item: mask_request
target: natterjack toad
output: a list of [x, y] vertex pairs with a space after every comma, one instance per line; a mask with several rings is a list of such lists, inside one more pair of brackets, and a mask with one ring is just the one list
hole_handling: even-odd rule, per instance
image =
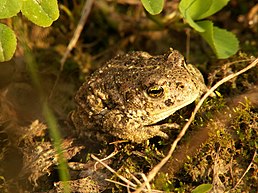
[[161, 129], [169, 125], [155, 124], [171, 115], [176, 111], [196, 100], [206, 89], [202, 75], [197, 68], [185, 63], [183, 56], [177, 50], [172, 50], [165, 55], [153, 56], [145, 52], [134, 52], [116, 57], [108, 62], [89, 77], [76, 94], [75, 98], [77, 105], [77, 109], [71, 115], [73, 121], [76, 128], [87, 131], [98, 129], [105, 132], [122, 139], [126, 139], [135, 142], [140, 143], [155, 136], [168, 137]]

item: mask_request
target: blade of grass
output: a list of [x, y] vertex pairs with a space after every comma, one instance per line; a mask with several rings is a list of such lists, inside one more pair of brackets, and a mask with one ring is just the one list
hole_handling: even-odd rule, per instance
[[62, 182], [63, 182], [64, 190], [65, 193], [69, 193], [70, 191], [70, 189], [68, 181], [70, 179], [69, 174], [68, 166], [67, 161], [64, 156], [63, 151], [61, 146], [62, 144], [62, 139], [58, 126], [56, 119], [52, 111], [47, 103], [48, 102], [44, 102], [43, 107], [43, 114], [47, 122], [47, 126], [48, 125], [51, 137], [53, 140], [53, 144], [55, 149], [58, 156], [58, 164], [59, 162], [58, 168], [59, 176]]
[[37, 64], [30, 50], [26, 44], [27, 43], [23, 42], [23, 47], [25, 51], [25, 60], [28, 67], [27, 67], [34, 85], [37, 89], [38, 90], [41, 101], [46, 101], [42, 103], [42, 110], [45, 121], [46, 120], [50, 134], [51, 137], [53, 141], [53, 145], [55, 149], [58, 156], [58, 171], [60, 180], [63, 182], [63, 192], [68, 193], [70, 192], [70, 189], [68, 181], [70, 178], [67, 161], [64, 156], [62, 146], [62, 139], [58, 126], [57, 120], [47, 102], [45, 99], [45, 95], [43, 90], [41, 86], [41, 82], [40, 78], [38, 74], [38, 69]]

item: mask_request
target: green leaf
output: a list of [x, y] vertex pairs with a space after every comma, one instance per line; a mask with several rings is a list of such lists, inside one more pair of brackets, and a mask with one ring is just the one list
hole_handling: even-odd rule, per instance
[[200, 32], [204, 32], [205, 30], [194, 21], [189, 14], [190, 13], [187, 13], [185, 18], [189, 25], [197, 31]]
[[3, 24], [0, 24], [0, 62], [2, 62], [10, 60], [13, 56], [16, 49], [17, 42], [15, 34], [12, 29], [11, 29], [7, 26]]
[[21, 9], [21, 1], [19, 0], [1, 0], [0, 3], [0, 19], [9, 18], [14, 16], [17, 15], [18, 11], [19, 13]]
[[47, 27], [51, 25], [54, 21], [58, 19], [59, 15], [57, 0], [23, 0], [21, 11], [23, 15], [25, 15], [29, 20], [38, 25], [43, 27]]
[[193, 190], [192, 193], [205, 193], [209, 192], [212, 188], [212, 184], [202, 184], [200, 185]]
[[203, 14], [207, 11], [208, 11], [212, 3], [212, 0], [207, 0], [203, 1], [197, 0], [182, 0], [179, 5], [179, 9], [182, 14], [183, 17], [185, 18], [189, 25], [197, 31], [199, 32], [203, 32], [206, 31], [193, 20], [196, 20], [199, 16], [199, 15]]
[[208, 10], [204, 13], [200, 15], [199, 16], [197, 19], [203, 19], [212, 15], [220, 10], [225, 6], [227, 5], [227, 3], [231, 0], [213, 0], [211, 5]]
[[199, 16], [207, 12], [211, 6], [213, 0], [182, 0], [179, 5], [179, 9], [180, 11], [186, 19], [186, 15], [190, 16], [192, 20], [196, 20], [200, 17]]
[[192, 19], [193, 20], [198, 20], [203, 19], [211, 15], [212, 15], [224, 7], [229, 1], [229, 0], [187, 0], [181, 0], [180, 4], [179, 5], [179, 9], [185, 19], [188, 14]]
[[218, 58], [227, 58], [235, 54], [239, 49], [239, 42], [235, 35], [231, 32], [228, 31], [224, 29], [219, 28], [215, 26], [214, 27], [214, 37], [216, 49]]
[[218, 58], [222, 59], [227, 58], [233, 55], [238, 51], [239, 47], [239, 42], [235, 35], [227, 30], [223, 29], [213, 26], [213, 22], [206, 20], [205, 21], [201, 21], [196, 23], [202, 28], [205, 29], [205, 32], [201, 32], [200, 34], [211, 47], [216, 54]]
[[142, 3], [144, 7], [150, 14], [154, 15], [159, 14], [162, 10], [164, 6], [164, 0], [141, 0]]

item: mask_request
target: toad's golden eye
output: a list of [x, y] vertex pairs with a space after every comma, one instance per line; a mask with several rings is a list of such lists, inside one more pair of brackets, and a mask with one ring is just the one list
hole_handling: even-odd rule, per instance
[[148, 96], [152, 97], [153, 98], [157, 98], [162, 96], [164, 92], [164, 89], [160, 86], [154, 85], [156, 86], [152, 86], [147, 89], [147, 92]]

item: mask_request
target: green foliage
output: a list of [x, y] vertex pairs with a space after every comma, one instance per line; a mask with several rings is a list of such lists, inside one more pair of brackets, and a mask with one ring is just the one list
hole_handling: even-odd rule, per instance
[[142, 3], [144, 7], [150, 14], [154, 15], [159, 14], [162, 10], [164, 6], [164, 0], [141, 0]]
[[[223, 8], [230, 1], [228, 0], [181, 0], [179, 6], [179, 10], [189, 25], [197, 31], [211, 47], [218, 58], [222, 59], [227, 58], [233, 55], [237, 52], [239, 48], [239, 44], [238, 40], [234, 34], [223, 29], [217, 28], [219, 27], [214, 27], [212, 22], [208, 20], [203, 20], [204, 19], [214, 14]], [[160, 13], [163, 8], [164, 0], [141, 0], [142, 4], [149, 13], [154, 15]], [[202, 20], [204, 21], [198, 21]]]
[[211, 21], [205, 20], [204, 21], [200, 21], [196, 23], [204, 29], [204, 32], [200, 32], [200, 34], [210, 46], [216, 54], [218, 58], [227, 58], [237, 52], [239, 46], [238, 45], [239, 43], [235, 35], [230, 32], [220, 28], [213, 26], [213, 24]]
[[192, 193], [205, 193], [209, 192], [212, 188], [212, 184], [202, 184], [200, 185], [193, 190]]
[[29, 20], [38, 25], [43, 27], [47, 27], [51, 25], [59, 16], [59, 14], [57, 0], [43, 0], [39, 1], [31, 0], [26, 0], [22, 5], [21, 11], [23, 15], [27, 17]]
[[[179, 5], [179, 9], [184, 18], [189, 22], [190, 20], [193, 22], [195, 21], [193, 20], [200, 20], [210, 16], [217, 12], [225, 6], [229, 1], [230, 0], [205, 0], [207, 1], [199, 0], [181, 0], [180, 4]], [[192, 23], [189, 23], [190, 26]]]
[[208, 20], [198, 21], [212, 15], [221, 9], [227, 4], [229, 0], [209, 0], [205, 1], [201, 0], [182, 0], [179, 5], [179, 9], [182, 15], [186, 20], [190, 26], [194, 28], [205, 40], [211, 47], [216, 54], [217, 57], [221, 59], [223, 58], [227, 58], [231, 56], [236, 53], [239, 48], [239, 43], [237, 39], [234, 34], [223, 29], [217, 28], [219, 27], [214, 27], [212, 22]]
[[[57, 0], [43, 0], [39, 1], [31, 0], [0, 0], [0, 19], [4, 19], [12, 17], [16, 15], [21, 11], [23, 15], [27, 17], [31, 21], [37, 25], [44, 27], [50, 26], [59, 16], [59, 12], [58, 7]], [[5, 25], [0, 24], [0, 62], [7, 61], [11, 59], [15, 51], [17, 42], [15, 35], [12, 29]]]
[[21, 2], [22, 4], [21, 0], [1, 0], [0, 5], [0, 19], [2, 19], [12, 17], [16, 15], [20, 11], [21, 7]]
[[13, 31], [9, 27], [5, 25], [0, 23], [0, 62], [7, 61], [11, 59], [15, 51], [16, 47], [17, 44], [15, 35]]

